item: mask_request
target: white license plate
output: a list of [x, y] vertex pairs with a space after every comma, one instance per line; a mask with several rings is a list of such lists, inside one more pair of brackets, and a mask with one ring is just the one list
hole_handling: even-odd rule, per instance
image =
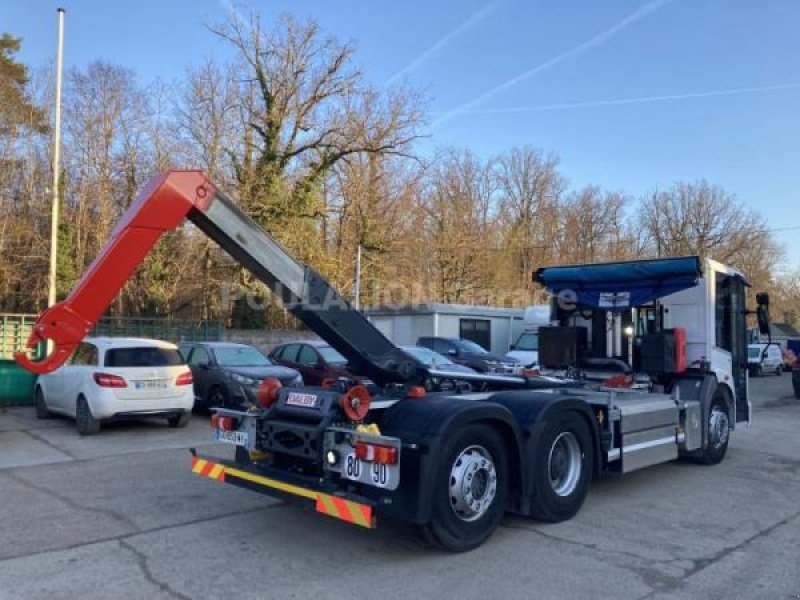
[[215, 434], [216, 440], [227, 443], [239, 446], [248, 446], [249, 437], [247, 432], [237, 431], [226, 431], [217, 429]]
[[146, 381], [134, 381], [134, 388], [138, 390], [163, 390], [167, 388], [167, 384], [165, 381], [153, 380], [148, 380]]
[[400, 473], [399, 464], [393, 465], [380, 464], [359, 460], [356, 456], [354, 451], [344, 456], [341, 473], [344, 477], [350, 480], [377, 487], [391, 489], [396, 489], [399, 483]]

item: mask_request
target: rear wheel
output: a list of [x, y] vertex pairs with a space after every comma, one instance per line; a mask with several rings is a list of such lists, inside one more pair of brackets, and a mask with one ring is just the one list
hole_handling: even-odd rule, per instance
[[779, 365], [776, 370], [776, 376], [782, 376], [783, 370], [783, 366], [781, 365]]
[[469, 426], [452, 436], [445, 446], [437, 472], [430, 522], [423, 527], [423, 533], [428, 541], [448, 551], [459, 552], [470, 550], [480, 545], [493, 533], [503, 516], [508, 499], [508, 461], [502, 438], [496, 430], [488, 426], [477, 424]]
[[94, 418], [88, 403], [85, 397], [82, 395], [78, 397], [76, 405], [76, 426], [80, 435], [84, 436], [89, 435], [93, 435], [99, 432], [100, 428], [100, 421]]
[[724, 458], [728, 447], [730, 427], [730, 419], [728, 413], [728, 405], [725, 392], [718, 389], [713, 398], [710, 407], [707, 434], [707, 441], [706, 446], [696, 459], [702, 464], [711, 465], [720, 463]]
[[52, 415], [47, 407], [45, 399], [44, 394], [41, 388], [37, 386], [35, 392], [35, 405], [36, 417], [39, 419], [48, 419], [52, 417]]
[[583, 504], [587, 495], [593, 472], [594, 451], [590, 431], [584, 419], [575, 412], [566, 412], [556, 416], [547, 424], [538, 441], [533, 468], [534, 493], [531, 512], [534, 518], [547, 522], [557, 522], [569, 519], [577, 513]]
[[189, 423], [191, 419], [191, 412], [188, 411], [168, 417], [167, 421], [170, 428], [185, 428]]

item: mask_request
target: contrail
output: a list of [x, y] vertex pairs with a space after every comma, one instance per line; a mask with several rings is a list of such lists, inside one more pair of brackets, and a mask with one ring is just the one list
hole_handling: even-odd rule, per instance
[[598, 100], [539, 105], [524, 107], [516, 107], [492, 109], [475, 109], [460, 111], [459, 115], [485, 115], [551, 111], [558, 110], [588, 108], [608, 106], [639, 104], [725, 96], [760, 93], [764, 92], [800, 89], [800, 82], [752, 87], [734, 88], [691, 93]]
[[407, 65], [393, 75], [386, 81], [385, 85], [390, 85], [405, 75], [416, 70], [421, 65], [445, 46], [452, 40], [460, 35], [477, 23], [486, 17], [494, 10], [496, 3], [491, 3], [469, 17], [454, 29], [449, 32], [432, 45], [426, 49]]
[[611, 27], [573, 48], [555, 56], [499, 85], [463, 104], [445, 113], [432, 124], [435, 128], [455, 116], [469, 110], [525, 80], [570, 59], [581, 55], [604, 44], [621, 32], [657, 10], [672, 0], [652, 0]]

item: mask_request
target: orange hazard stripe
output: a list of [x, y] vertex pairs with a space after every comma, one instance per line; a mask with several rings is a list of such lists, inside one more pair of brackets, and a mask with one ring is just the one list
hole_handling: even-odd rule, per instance
[[242, 479], [294, 495], [316, 500], [316, 511], [364, 528], [376, 528], [376, 523], [371, 506], [362, 504], [339, 497], [305, 488], [259, 475], [254, 474], [196, 457], [192, 457], [192, 472], [224, 483], [226, 472], [232, 477]]
[[199, 475], [219, 481], [224, 482], [225, 469], [223, 465], [219, 464], [203, 459], [192, 457], [192, 472]]
[[320, 493], [317, 495], [316, 506], [317, 512], [366, 528], [375, 528], [375, 523], [372, 513], [372, 507], [327, 494]]

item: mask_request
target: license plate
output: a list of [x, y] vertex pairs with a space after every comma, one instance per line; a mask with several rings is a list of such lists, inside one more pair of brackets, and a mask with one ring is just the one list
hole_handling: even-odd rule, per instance
[[400, 471], [399, 464], [395, 465], [390, 465], [374, 463], [360, 460], [356, 457], [355, 451], [345, 455], [341, 471], [342, 476], [350, 480], [381, 488], [396, 489], [399, 483]]
[[135, 389], [140, 390], [163, 390], [167, 388], [167, 384], [165, 381], [151, 380], [145, 381], [133, 381]]
[[217, 429], [215, 434], [216, 440], [227, 443], [239, 446], [248, 446], [249, 437], [247, 432], [239, 431], [226, 431]]

